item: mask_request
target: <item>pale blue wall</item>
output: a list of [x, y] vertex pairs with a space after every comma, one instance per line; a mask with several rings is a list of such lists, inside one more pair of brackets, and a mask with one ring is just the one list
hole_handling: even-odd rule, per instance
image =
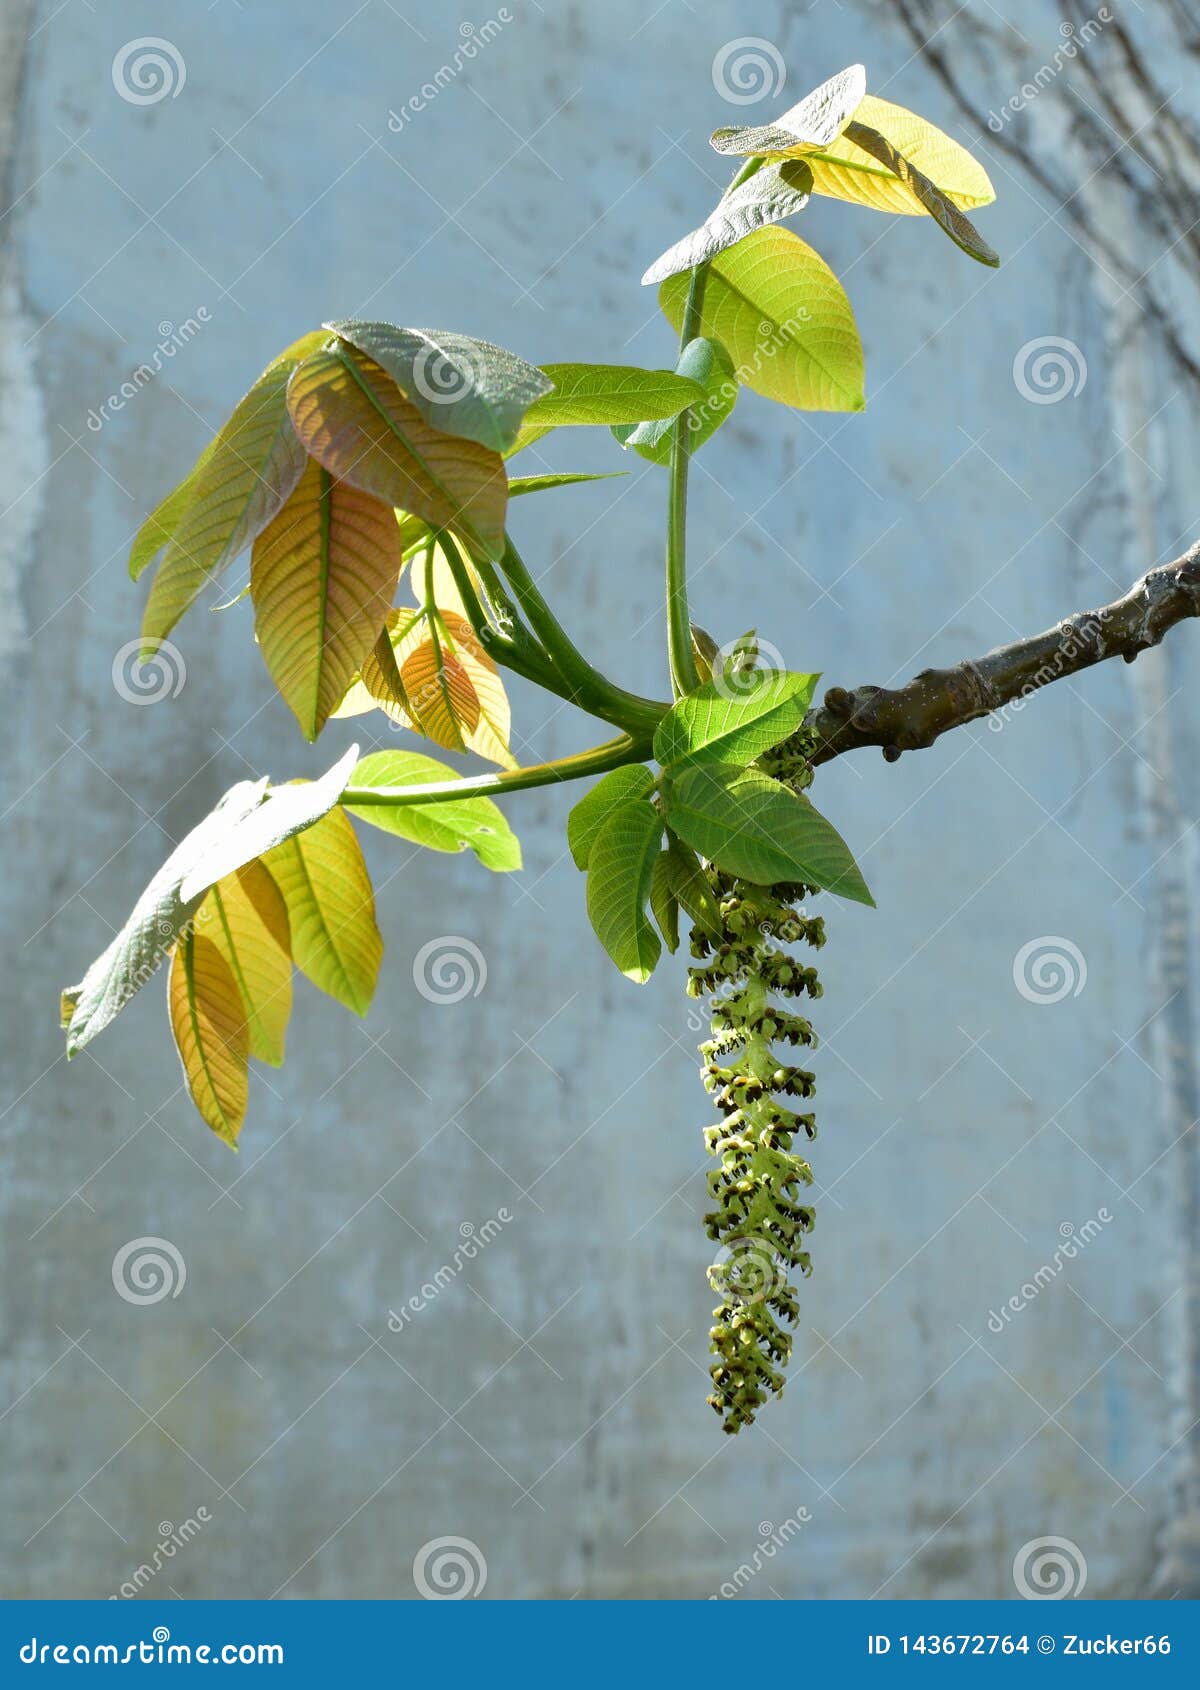
[[[68, 1072], [55, 1025], [55, 995], [103, 944], [169, 846], [235, 778], [315, 772], [372, 725], [333, 724], [316, 750], [304, 748], [251, 643], [247, 606], [183, 624], [187, 685], [175, 701], [140, 709], [113, 694], [112, 656], [136, 631], [142, 595], [123, 570], [129, 536], [272, 352], [328, 315], [463, 327], [532, 357], [671, 363], [671, 336], [637, 277], [656, 252], [704, 215], [722, 178], [706, 133], [743, 115], [713, 91], [713, 54], [743, 34], [777, 42], [794, 68], [779, 104], [855, 57], [869, 57], [872, 86], [965, 132], [905, 44], [839, 9], [511, 3], [515, 21], [397, 135], [387, 123], [459, 41], [458, 11], [423, 0], [201, 6], [35, 6], [12, 173], [7, 408], [6, 522], [21, 597], [8, 593], [5, 934], [5, 1336], [0, 1358], [7, 1594], [106, 1596], [152, 1554], [161, 1523], [213, 1518], [157, 1579], [183, 1596], [409, 1596], [417, 1548], [450, 1533], [481, 1547], [493, 1596], [706, 1596], [801, 1506], [812, 1520], [747, 1588], [747, 1596], [1010, 1595], [1016, 1550], [1049, 1533], [1079, 1544], [1095, 1595], [1143, 1590], [1165, 1504], [1173, 1168], [1154, 1067], [1153, 859], [1144, 767], [1157, 759], [1148, 706], [1119, 664], [1052, 692], [997, 734], [981, 724], [891, 769], [867, 755], [822, 772], [819, 799], [858, 850], [881, 907], [828, 910], [814, 1260], [788, 1395], [734, 1442], [706, 1408], [702, 1097], [677, 960], [641, 992], [619, 980], [591, 940], [557, 793], [512, 802], [528, 866], [510, 879], [367, 839], [388, 950], [375, 1009], [362, 1025], [300, 986], [284, 1070], [257, 1076], [238, 1161], [201, 1128], [181, 1094], [157, 981]], [[999, 168], [1000, 204], [979, 221], [1010, 262], [991, 276], [923, 225], [814, 202], [802, 228], [846, 280], [866, 346], [871, 406], [861, 417], [795, 417], [749, 395], [700, 462], [693, 493], [696, 617], [723, 640], [756, 623], [793, 663], [850, 685], [955, 660], [1112, 595], [1148, 564], [1090, 476], [1111, 451], [1106, 321], [1074, 242]], [[513, 527], [563, 619], [627, 685], [661, 692], [661, 473], [580, 432], [538, 450], [555, 467], [631, 469], [629, 478], [521, 503]], [[488, 959], [486, 990], [454, 1008], [425, 1002], [411, 980], [417, 948], [443, 933], [469, 936]], [[1057, 406], [1031, 406], [1011, 378], [1017, 349], [1043, 334], [1070, 337], [1089, 361], [1086, 391]], [[131, 1308], [110, 1283], [113, 1252], [147, 1233], [170, 1238], [188, 1264], [179, 1298]], [[165, 36], [187, 63], [180, 95], [140, 109], [116, 96], [109, 68], [123, 42]], [[1052, 1007], [1021, 998], [1011, 968], [1024, 941], [1063, 934], [1087, 958], [1087, 988]], [[502, 1205], [514, 1218], [476, 1263], [398, 1338], [386, 1317]], [[154, 384], [97, 433], [85, 419], [175, 325], [204, 307], [212, 320]], [[1102, 1207], [1113, 1222], [999, 1337], [987, 1316]], [[515, 687], [521, 755], [559, 754], [587, 742], [589, 725]]]

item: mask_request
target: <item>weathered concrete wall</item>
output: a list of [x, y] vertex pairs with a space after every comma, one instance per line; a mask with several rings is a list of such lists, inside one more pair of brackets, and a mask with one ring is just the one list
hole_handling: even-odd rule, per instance
[[[344, 723], [305, 749], [252, 647], [246, 606], [183, 624], [184, 688], [151, 708], [118, 695], [113, 659], [136, 631], [141, 596], [123, 570], [130, 534], [272, 352], [328, 315], [462, 326], [534, 357], [671, 362], [671, 338], [636, 277], [658, 249], [704, 214], [722, 177], [704, 143], [713, 125], [765, 113], [866, 50], [852, 11], [524, 4], [420, 112], [388, 125], [465, 39], [446, 6], [271, 3], [205, 10], [161, 0], [154, 7], [36, 8], [10, 176], [1, 555], [21, 571], [0, 623], [7, 717], [4, 1027], [4, 1583], [6, 1594], [105, 1596], [131, 1578], [170, 1527], [211, 1515], [147, 1586], [152, 1595], [410, 1596], [420, 1546], [456, 1534], [486, 1557], [488, 1596], [705, 1596], [751, 1564], [746, 1596], [1013, 1595], [1012, 1558], [1030, 1539], [1069, 1537], [1087, 1560], [1089, 1594], [1138, 1594], [1148, 1584], [1170, 1479], [1167, 1391], [1178, 1163], [1158, 1105], [1152, 879], [1160, 853], [1191, 877], [1195, 783], [1173, 789], [1182, 843], [1154, 842], [1145, 695], [1107, 669], [894, 767], [849, 758], [821, 774], [820, 800], [859, 850], [881, 908], [828, 910], [814, 1262], [788, 1395], [747, 1435], [727, 1441], [706, 1406], [702, 1095], [678, 965], [640, 992], [619, 980], [593, 944], [562, 832], [564, 795], [532, 793], [512, 802], [528, 866], [498, 883], [470, 864], [367, 841], [388, 949], [376, 1007], [362, 1025], [300, 985], [285, 1068], [258, 1076], [238, 1160], [199, 1127], [180, 1091], [158, 981], [68, 1071], [53, 1009], [179, 835], [239, 776], [315, 772], [355, 737]], [[1000, 205], [980, 220], [1010, 262], [991, 276], [922, 226], [815, 202], [803, 229], [847, 281], [867, 348], [871, 409], [859, 417], [794, 417], [748, 396], [696, 468], [693, 508], [697, 618], [723, 639], [756, 622], [793, 663], [846, 682], [893, 679], [1039, 627], [1126, 584], [1110, 471], [1109, 320], [1070, 237], [999, 171]], [[661, 691], [661, 474], [584, 434], [544, 444], [549, 465], [632, 469], [629, 479], [522, 502], [513, 526], [562, 616], [628, 685]], [[780, 101], [733, 107], [713, 88], [713, 55], [743, 35], [775, 42], [794, 67]], [[427, 1001], [413, 982], [415, 952], [443, 934], [469, 938], [487, 960], [484, 989], [456, 1005]], [[147, 1235], [169, 1239], [187, 1265], [180, 1295], [137, 1307], [113, 1289], [114, 1253]], [[1053, 406], [1023, 399], [1012, 363], [1030, 340], [1071, 339], [1088, 363], [1087, 387]], [[115, 90], [113, 56], [145, 34], [171, 41], [187, 69], [176, 95], [138, 106]], [[1014, 985], [1014, 957], [1045, 935], [1077, 947], [1087, 983], [1052, 1003]], [[944, 99], [890, 36], [872, 44], [872, 87], [958, 127]], [[588, 725], [516, 688], [522, 754], [556, 754], [587, 742]], [[500, 1234], [398, 1334], [387, 1318], [502, 1209]], [[201, 331], [118, 413], [103, 405], [165, 336], [204, 310]], [[1190, 734], [1195, 706], [1180, 684], [1189, 631], [1145, 664]], [[1007, 1319], [993, 1318], [1075, 1233], [1087, 1241]]]

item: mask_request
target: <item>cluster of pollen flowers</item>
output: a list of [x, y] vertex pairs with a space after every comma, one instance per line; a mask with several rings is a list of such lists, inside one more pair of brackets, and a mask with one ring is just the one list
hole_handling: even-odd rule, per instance
[[[786, 948], [801, 941], [818, 948], [824, 943], [824, 923], [799, 909], [816, 890], [800, 882], [760, 886], [711, 867], [707, 871], [720, 915], [720, 935], [693, 927], [688, 990], [693, 997], [711, 997], [711, 1036], [701, 1047], [704, 1083], [723, 1118], [705, 1131], [706, 1148], [717, 1161], [707, 1176], [713, 1207], [704, 1217], [710, 1238], [722, 1248], [708, 1280], [719, 1298], [711, 1334], [713, 1392], [708, 1399], [731, 1434], [750, 1423], [771, 1393], [781, 1392], [799, 1308], [790, 1275], [811, 1272], [805, 1237], [813, 1226], [813, 1210], [798, 1199], [813, 1178], [810, 1165], [792, 1146], [815, 1138], [814, 1115], [800, 1110], [814, 1092], [814, 1075], [806, 1068], [782, 1062], [774, 1047], [812, 1048], [817, 1039], [806, 1017], [778, 1006], [778, 1000], [821, 996], [816, 969], [796, 961]], [[771, 772], [798, 789], [812, 780], [804, 743], [790, 743], [773, 753]]]

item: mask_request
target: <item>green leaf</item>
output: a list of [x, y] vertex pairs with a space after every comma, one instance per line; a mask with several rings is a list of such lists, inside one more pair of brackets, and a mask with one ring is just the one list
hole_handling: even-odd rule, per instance
[[664, 823], [659, 813], [647, 799], [637, 798], [622, 803], [608, 815], [589, 852], [586, 898], [589, 918], [598, 937], [619, 971], [641, 984], [650, 978], [661, 951], [660, 942], [644, 912]]
[[[738, 380], [763, 396], [804, 409], [850, 411], [863, 409], [863, 354], [851, 306], [838, 280], [819, 255], [792, 233], [777, 227], [760, 228], [714, 260], [709, 269], [701, 316], [701, 333], [722, 343], [732, 358]], [[667, 278], [660, 290], [660, 304], [677, 330], [682, 325], [689, 278], [679, 275]]]
[[359, 747], [353, 744], [338, 762], [316, 781], [297, 781], [269, 789], [259, 804], [216, 834], [207, 849], [193, 857], [181, 889], [184, 899], [193, 899], [219, 881], [268, 852], [279, 843], [312, 826], [333, 808], [348, 782], [358, 755]]
[[553, 472], [509, 478], [509, 495], [513, 497], [574, 484], [625, 477], [628, 473], [619, 471], [598, 473], [578, 472]]
[[[676, 372], [697, 382], [704, 389], [705, 399], [688, 410], [689, 450], [693, 455], [723, 423], [735, 405], [739, 389], [732, 362], [723, 346], [708, 338], [696, 337], [683, 349]], [[669, 465], [675, 418], [640, 422], [635, 428], [625, 425], [614, 427], [612, 432], [621, 444], [636, 451], [644, 458], [665, 467]]]
[[263, 860], [287, 904], [294, 962], [318, 987], [360, 1015], [369, 1011], [384, 947], [376, 923], [372, 886], [353, 827], [343, 809], [333, 809], [267, 853]]
[[[996, 194], [985, 169], [974, 155], [935, 126], [905, 108], [867, 95], [853, 113], [854, 121], [878, 133], [908, 162], [963, 211], [993, 203]], [[886, 163], [866, 152], [845, 133], [820, 153], [804, 155], [814, 177], [813, 192], [885, 212], [920, 216], [928, 210], [909, 184], [900, 178]]]
[[882, 133], [854, 120], [847, 128], [846, 139], [888, 169], [913, 196], [921, 209], [928, 213], [954, 242], [971, 257], [992, 268], [999, 265], [999, 257], [954, 202], [913, 164], [901, 154]]
[[77, 985], [65, 989], [61, 996], [61, 1021], [67, 1032], [67, 1055], [73, 1056], [101, 1032], [160, 967], [199, 902], [204, 888], [183, 892], [184, 877], [222, 835], [251, 814], [263, 802], [266, 780], [238, 783], [225, 794], [211, 813], [181, 841], [141, 894], [125, 924]]
[[551, 390], [551, 380], [539, 369], [494, 344], [452, 331], [401, 328], [386, 323], [339, 320], [325, 326], [386, 370], [431, 427], [503, 453], [513, 445], [528, 406]]
[[735, 156], [803, 156], [832, 144], [858, 109], [865, 95], [866, 79], [864, 66], [856, 64], [847, 68], [811, 92], [773, 123], [755, 127], [737, 126], [719, 129], [711, 136], [711, 144], [718, 152]]
[[[520, 844], [498, 806], [488, 798], [471, 796], [421, 804], [369, 804], [345, 806], [353, 816], [383, 830], [438, 851], [457, 852], [470, 848], [486, 868], [502, 872], [516, 870], [522, 866]], [[416, 753], [385, 751], [369, 755], [355, 766], [349, 785], [372, 787], [408, 786], [452, 781], [458, 778], [455, 770], [435, 760]]]
[[507, 486], [502, 459], [486, 447], [433, 428], [381, 367], [344, 341], [338, 341], [310, 355], [295, 371], [288, 386], [288, 405], [294, 427], [306, 450], [335, 476], [436, 528], [451, 528], [493, 558], [503, 554]]
[[392, 508], [344, 481], [337, 481], [319, 464], [310, 460], [295, 491], [253, 545], [250, 584], [255, 606], [255, 634], [271, 676], [308, 739], [315, 739], [375, 644], [396, 590], [402, 564], [400, 534]]
[[679, 903], [671, 885], [669, 851], [663, 850], [656, 858], [653, 867], [649, 897], [651, 909], [670, 954], [677, 952], [679, 941]]
[[625, 366], [576, 363], [546, 365], [543, 372], [554, 381], [554, 390], [529, 408], [514, 450], [519, 450], [559, 426], [574, 426], [635, 424], [643, 420], [673, 417], [705, 396], [699, 385], [673, 372]]
[[147, 567], [177, 531], [207, 464], [216, 450], [221, 438], [219, 433], [202, 452], [188, 475], [164, 498], [146, 518], [133, 541], [128, 562], [130, 579], [136, 582]]
[[676, 900], [695, 925], [717, 942], [723, 942], [724, 933], [719, 906], [702, 865], [694, 852], [669, 831], [666, 852], [668, 881]]
[[783, 673], [767, 670], [751, 670], [732, 679], [711, 682], [677, 701], [655, 730], [654, 755], [669, 774], [690, 763], [720, 763], [741, 768], [787, 738], [801, 725], [820, 675]]
[[802, 159], [786, 159], [761, 167], [755, 174], [725, 195], [702, 224], [668, 249], [643, 273], [642, 284], [649, 285], [708, 261], [745, 238], [756, 228], [778, 223], [800, 212], [807, 205], [813, 186], [812, 172]]
[[[143, 657], [146, 661], [207, 584], [215, 580], [279, 510], [300, 479], [306, 457], [288, 415], [285, 392], [294, 369], [327, 337], [315, 332], [298, 340], [271, 364], [239, 404], [184, 483], [188, 496], [174, 505], [175, 493], [167, 497], [165, 519], [155, 512], [150, 521], [174, 526], [151, 588], [142, 624]], [[153, 554], [139, 535], [134, 548], [139, 571]]]
[[870, 905], [874, 902], [844, 840], [807, 799], [756, 770], [704, 763], [692, 765], [664, 784], [668, 824], [702, 856], [728, 872], [762, 886], [782, 881], [803, 882]]
[[598, 833], [615, 809], [631, 799], [644, 798], [654, 789], [654, 774], [644, 764], [633, 764], [609, 771], [572, 807], [567, 819], [567, 838], [573, 860], [581, 871], [588, 867], [590, 849]]

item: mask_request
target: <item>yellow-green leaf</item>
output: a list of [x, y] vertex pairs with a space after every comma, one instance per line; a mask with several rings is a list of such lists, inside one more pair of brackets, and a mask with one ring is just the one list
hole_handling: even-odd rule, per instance
[[209, 939], [225, 960], [239, 989], [251, 1055], [278, 1067], [282, 1062], [292, 999], [292, 970], [289, 919], [285, 902], [269, 871], [256, 860], [216, 884], [206, 895], [195, 917], [198, 933]]
[[322, 465], [310, 460], [291, 498], [255, 542], [250, 569], [257, 639], [273, 679], [307, 737], [314, 740], [373, 646], [391, 603], [401, 570], [400, 534], [392, 508], [345, 481], [336, 481]]
[[243, 1122], [248, 1100], [248, 1034], [241, 996], [227, 962], [214, 943], [189, 929], [182, 935], [174, 952], [168, 982], [169, 1017], [176, 1047], [182, 1063], [187, 1090], [203, 1119], [218, 1136], [234, 1147]]
[[288, 404], [295, 429], [309, 453], [334, 475], [437, 528], [451, 528], [494, 558], [503, 553], [507, 487], [503, 463], [497, 453], [477, 442], [434, 430], [381, 367], [343, 340], [315, 352], [296, 369], [289, 385]]
[[998, 256], [956, 204], [878, 131], [857, 121], [851, 121], [845, 132], [845, 139], [893, 174], [896, 180], [916, 201], [918, 209], [927, 212], [961, 249], [981, 263], [994, 267], [1000, 262]]
[[[327, 337], [319, 332], [301, 338], [269, 365], [235, 410], [185, 482], [151, 515], [152, 533], [170, 526], [172, 531], [152, 586], [142, 622], [143, 656], [150, 656], [209, 581], [215, 580], [279, 510], [300, 479], [306, 457], [287, 413], [286, 388], [294, 368]], [[153, 555], [149, 537], [134, 542], [139, 570]]]
[[[714, 259], [708, 273], [699, 332], [723, 344], [732, 361], [738, 381], [764, 396], [806, 410], [855, 411], [863, 408], [863, 353], [850, 302], [830, 267], [801, 238], [779, 227], [763, 227]], [[674, 275], [662, 283], [659, 296], [663, 310], [677, 330], [682, 323], [688, 286], [687, 275]]]
[[337, 807], [266, 854], [263, 860], [284, 897], [289, 917], [294, 962], [318, 987], [362, 1016], [368, 1012], [382, 956], [382, 940], [377, 928], [372, 887], [353, 827], [343, 810]]
[[[967, 210], [990, 204], [996, 196], [984, 166], [966, 149], [934, 125], [905, 108], [867, 95], [853, 113], [854, 122], [872, 129], [960, 209]], [[881, 159], [872, 156], [845, 133], [821, 152], [804, 154], [813, 176], [813, 191], [885, 212], [921, 216], [928, 210], [912, 187]]]

